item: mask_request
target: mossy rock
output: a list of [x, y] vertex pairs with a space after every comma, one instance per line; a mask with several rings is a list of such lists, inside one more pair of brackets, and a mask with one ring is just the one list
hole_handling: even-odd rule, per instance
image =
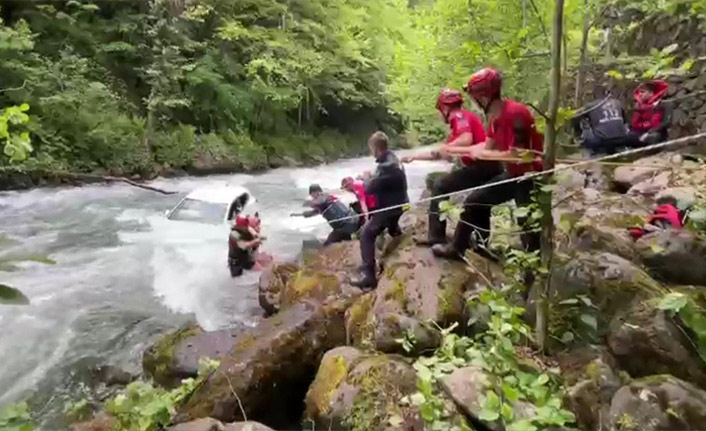
[[[306, 397], [306, 417], [315, 430], [366, 431], [376, 431], [391, 430], [389, 422], [392, 417], [399, 417], [406, 423], [414, 422], [418, 425], [422, 425], [417, 408], [409, 406], [403, 406], [401, 402], [402, 398], [416, 392], [416, 374], [409, 364], [400, 358], [393, 355], [367, 355], [355, 348], [343, 347], [327, 352]], [[398, 429], [422, 429], [403, 424]]]
[[296, 272], [285, 285], [280, 297], [280, 307], [285, 309], [303, 299], [323, 301], [331, 297], [334, 297], [342, 294], [342, 284], [338, 277], [332, 274], [307, 269]]
[[259, 303], [267, 315], [275, 314], [280, 309], [280, 297], [286, 285], [290, 280], [299, 270], [298, 264], [290, 263], [274, 264], [264, 270], [260, 277], [258, 287], [258, 295]]
[[239, 335], [232, 350], [222, 359], [220, 366], [192, 395], [178, 416], [178, 421], [182, 422], [204, 417], [211, 417], [228, 422], [242, 419], [241, 406], [248, 418], [272, 423], [273, 416], [288, 414], [297, 409], [291, 400], [302, 398], [324, 353], [330, 349], [345, 344], [343, 313], [350, 305], [350, 301], [338, 300], [324, 304], [308, 301], [302, 301], [261, 322], [255, 327]]
[[181, 342], [191, 337], [199, 335], [204, 333], [203, 329], [195, 323], [189, 323], [183, 327], [162, 337], [153, 345], [144, 352], [142, 360], [143, 369], [149, 375], [158, 383], [164, 386], [171, 387], [178, 385], [181, 379], [191, 377], [190, 373], [187, 373], [179, 369], [175, 363], [175, 351]]
[[356, 298], [350, 308], [346, 311], [345, 316], [346, 331], [348, 344], [364, 348], [371, 347], [373, 342], [374, 323], [372, 320], [373, 316], [370, 313], [376, 298], [375, 293], [371, 292]]

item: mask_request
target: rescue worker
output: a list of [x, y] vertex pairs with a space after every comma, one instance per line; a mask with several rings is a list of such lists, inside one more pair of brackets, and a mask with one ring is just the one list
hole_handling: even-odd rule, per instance
[[575, 116], [572, 121], [575, 134], [580, 137], [581, 145], [593, 154], [611, 154], [628, 145], [628, 129], [626, 123], [626, 116], [622, 103], [614, 97], [605, 87], [598, 85], [594, 89], [594, 96], [596, 100]]
[[351, 240], [353, 235], [359, 228], [357, 215], [350, 208], [340, 201], [334, 196], [323, 192], [322, 188], [317, 184], [312, 184], [309, 188], [309, 194], [312, 200], [307, 203], [313, 209], [300, 213], [294, 213], [290, 215], [294, 217], [299, 216], [308, 218], [320, 215], [326, 219], [333, 230], [328, 236], [323, 245], [324, 247], [339, 242]]
[[[533, 116], [526, 106], [516, 101], [501, 98], [502, 78], [495, 69], [485, 68], [472, 75], [466, 88], [469, 95], [484, 111], [488, 119], [488, 137], [484, 146], [480, 145], [473, 147], [471, 159], [484, 159], [522, 158], [528, 150], [538, 154], [542, 152], [542, 136], [536, 129]], [[489, 258], [494, 258], [485, 246], [489, 237], [491, 212], [492, 207], [514, 199], [517, 205], [521, 207], [531, 203], [531, 193], [534, 188], [534, 180], [521, 180], [472, 192], [464, 201], [464, 209], [454, 235], [453, 242], [445, 245], [439, 244], [432, 248], [435, 255], [447, 258], [460, 259], [471, 244], [471, 234], [475, 236], [474, 251]], [[528, 172], [542, 169], [541, 161], [536, 158], [529, 162], [505, 162], [503, 171], [489, 181], [494, 182], [522, 176]], [[525, 249], [533, 251], [539, 249], [539, 234], [534, 232], [521, 235]], [[522, 226], [526, 220], [518, 220]]]
[[663, 80], [654, 80], [642, 84], [636, 88], [633, 94], [635, 102], [635, 107], [632, 117], [630, 132], [631, 144], [634, 147], [640, 147], [655, 144], [661, 142], [666, 141], [668, 136], [668, 129], [671, 122], [672, 109], [669, 103], [666, 103], [662, 100], [667, 93], [669, 88], [668, 83]]
[[242, 275], [243, 271], [253, 269], [256, 265], [257, 250], [265, 238], [260, 235], [260, 222], [259, 215], [255, 213], [255, 216], [245, 216], [239, 215], [235, 217], [229, 238], [229, 266], [232, 278]]
[[[449, 135], [445, 144], [440, 150], [418, 156], [406, 157], [401, 160], [405, 163], [409, 163], [415, 160], [435, 160], [452, 157], [459, 157], [462, 168], [453, 171], [434, 182], [431, 191], [432, 197], [439, 196], [477, 186], [488, 181], [502, 172], [502, 167], [499, 162], [474, 160], [469, 156], [471, 147], [485, 142], [486, 135], [482, 121], [479, 117], [467, 110], [463, 109], [463, 97], [460, 91], [447, 88], [441, 91], [437, 99], [436, 107], [449, 129]], [[416, 239], [417, 244], [430, 246], [446, 243], [446, 221], [440, 219], [440, 202], [449, 199], [447, 198], [432, 199], [429, 207], [427, 239]]]
[[360, 218], [362, 224], [368, 221], [368, 212], [376, 208], [374, 196], [370, 195], [365, 192], [365, 184], [363, 180], [356, 180], [351, 177], [347, 177], [342, 180], [341, 188], [346, 191], [352, 193], [356, 196], [357, 202], [351, 206], [357, 213], [363, 215]]
[[395, 154], [388, 147], [388, 136], [384, 133], [379, 131], [372, 134], [368, 140], [368, 146], [377, 164], [375, 172], [367, 177], [364, 184], [366, 193], [373, 196], [375, 200], [377, 212], [371, 215], [363, 227], [360, 236], [360, 245], [362, 262], [361, 277], [351, 281], [351, 285], [364, 289], [376, 288], [377, 284], [375, 245], [377, 237], [386, 230], [394, 238], [400, 238], [402, 231], [399, 225], [399, 220], [403, 213], [403, 205], [409, 202], [407, 191], [407, 181], [403, 166]]

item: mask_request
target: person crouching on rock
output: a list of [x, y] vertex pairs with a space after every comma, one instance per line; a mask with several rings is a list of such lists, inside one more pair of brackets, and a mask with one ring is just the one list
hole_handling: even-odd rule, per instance
[[352, 235], [359, 230], [358, 217], [354, 211], [334, 196], [323, 192], [322, 188], [317, 184], [312, 184], [309, 188], [309, 194], [312, 199], [305, 204], [313, 209], [300, 213], [294, 213], [290, 215], [294, 217], [298, 216], [307, 218], [321, 215], [326, 219], [333, 230], [328, 236], [323, 245], [325, 247], [332, 244], [344, 241], [348, 241], [352, 239]]
[[374, 197], [376, 204], [376, 212], [370, 215], [369, 219], [363, 227], [360, 236], [360, 247], [362, 262], [361, 277], [351, 281], [352, 285], [365, 290], [377, 287], [376, 261], [375, 254], [376, 249], [375, 245], [377, 237], [386, 230], [394, 238], [400, 238], [402, 232], [399, 224], [399, 220], [403, 213], [404, 207], [409, 201], [407, 191], [407, 181], [404, 168], [395, 154], [388, 147], [388, 136], [379, 130], [368, 139], [368, 146], [377, 164], [376, 170], [372, 175], [368, 175], [364, 182], [366, 193]]
[[255, 213], [255, 216], [245, 216], [237, 215], [234, 221], [229, 238], [229, 266], [232, 278], [242, 275], [244, 270], [256, 269], [257, 261], [257, 252], [259, 247], [265, 238], [260, 235], [260, 222], [259, 215]]
[[656, 144], [667, 140], [669, 127], [671, 122], [672, 108], [668, 102], [663, 102], [663, 98], [667, 94], [669, 87], [667, 82], [663, 80], [653, 80], [638, 86], [634, 92], [634, 97], [635, 105], [630, 128], [630, 142], [632, 147], [641, 147]]
[[[542, 153], [543, 136], [536, 130], [534, 118], [526, 106], [516, 101], [501, 98], [501, 88], [502, 82], [500, 74], [495, 69], [485, 68], [473, 74], [466, 88], [469, 95], [485, 112], [488, 119], [488, 138], [484, 146], [477, 146], [471, 157], [478, 159], [520, 159], [529, 151], [536, 154]], [[526, 206], [532, 202], [531, 194], [535, 186], [534, 180], [519, 180], [471, 192], [464, 202], [464, 210], [455, 232], [453, 242], [446, 245], [437, 245], [432, 248], [435, 255], [447, 258], [460, 259], [471, 244], [471, 234], [475, 235], [474, 251], [489, 258], [494, 258], [484, 245], [488, 243], [492, 207], [514, 199], [517, 205], [521, 207]], [[489, 181], [491, 183], [519, 177], [530, 171], [541, 171], [542, 165], [536, 155], [531, 161], [505, 162], [505, 171]], [[539, 234], [535, 232], [522, 234], [523, 246], [531, 251], [539, 249]], [[519, 224], [524, 227], [525, 221], [520, 219]]]
[[[435, 160], [446, 158], [456, 157], [460, 159], [461, 168], [454, 170], [433, 183], [431, 190], [432, 197], [444, 195], [480, 185], [485, 183], [502, 172], [502, 167], [499, 162], [474, 160], [469, 156], [472, 147], [484, 143], [486, 139], [486, 135], [482, 121], [478, 116], [463, 108], [463, 97], [461, 92], [451, 89], [443, 89], [437, 99], [436, 107], [449, 129], [449, 135], [446, 142], [440, 150], [417, 156], [405, 157], [401, 160], [405, 163], [409, 163], [415, 160]], [[440, 219], [440, 202], [450, 199], [446, 197], [431, 200], [429, 208], [427, 239], [420, 238], [416, 240], [417, 244], [430, 246], [446, 243], [446, 221]]]

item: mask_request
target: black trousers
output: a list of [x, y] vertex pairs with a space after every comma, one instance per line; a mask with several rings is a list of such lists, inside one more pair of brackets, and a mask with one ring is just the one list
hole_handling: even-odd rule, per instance
[[[455, 170], [444, 176], [435, 182], [432, 188], [432, 197], [443, 195], [478, 186], [487, 182], [498, 175], [502, 173], [502, 167], [499, 162], [481, 161], [477, 161], [468, 166]], [[445, 242], [446, 236], [446, 222], [441, 220], [439, 212], [440, 203], [449, 199], [448, 197], [445, 198], [433, 199], [430, 203], [428, 219], [428, 238], [431, 240], [440, 240]]]
[[[469, 248], [471, 234], [475, 234], [483, 243], [487, 243], [490, 233], [491, 211], [493, 206], [501, 204], [513, 199], [520, 208], [526, 206], [532, 202], [531, 194], [535, 186], [535, 180], [525, 180], [520, 182], [512, 182], [472, 192], [464, 202], [464, 209], [454, 235], [454, 246], [457, 251], [463, 253]], [[534, 251], [540, 249], [540, 232], [529, 232], [522, 234], [523, 245], [527, 251]], [[494, 182], [510, 178], [509, 174], [503, 173], [490, 180]], [[529, 229], [525, 225], [527, 220], [519, 217], [518, 222], [523, 229]]]
[[403, 213], [402, 209], [395, 209], [382, 212], [371, 215], [370, 219], [362, 228], [360, 241], [361, 255], [362, 260], [365, 270], [370, 271], [374, 274], [376, 266], [375, 255], [375, 243], [378, 236], [387, 230], [390, 235], [394, 237], [401, 235], [402, 231], [399, 225], [399, 220]]

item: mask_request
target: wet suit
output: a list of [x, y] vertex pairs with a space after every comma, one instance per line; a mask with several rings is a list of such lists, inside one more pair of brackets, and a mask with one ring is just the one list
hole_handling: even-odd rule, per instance
[[[435, 182], [431, 190], [432, 197], [439, 196], [477, 186], [488, 181], [502, 172], [502, 167], [500, 163], [491, 161], [474, 161], [469, 157], [463, 155], [460, 159], [461, 167], [452, 171]], [[472, 145], [484, 143], [486, 139], [486, 134], [481, 120], [475, 115], [463, 109], [459, 109], [449, 114], [449, 122], [450, 134], [447, 140], [447, 144], [452, 142], [465, 133], [471, 133], [473, 137]], [[440, 219], [440, 202], [450, 199], [446, 198], [432, 199], [429, 206], [427, 243], [431, 245], [446, 242], [446, 221]]]
[[[354, 233], [358, 231], [359, 227], [359, 221], [352, 209], [330, 194], [322, 193], [310, 203], [312, 209], [301, 214], [305, 217], [312, 217], [317, 215], [321, 215], [326, 219], [333, 230], [324, 242], [324, 247], [338, 242], [351, 240]], [[352, 217], [346, 220], [336, 221], [347, 217]]]
[[[464, 209], [454, 235], [452, 251], [459, 255], [463, 255], [470, 245], [471, 234], [476, 235], [479, 243], [486, 244], [490, 234], [490, 223], [492, 207], [514, 199], [518, 206], [523, 207], [531, 203], [531, 194], [536, 185], [534, 179], [504, 184], [472, 192], [464, 202]], [[507, 151], [514, 148], [529, 149], [542, 152], [542, 135], [537, 132], [532, 114], [525, 105], [511, 100], [504, 100], [500, 116], [491, 121], [488, 130], [488, 137], [492, 138], [498, 151]], [[505, 163], [505, 171], [490, 180], [494, 182], [521, 176], [530, 171], [537, 171], [542, 169], [540, 161], [530, 163]], [[539, 234], [534, 232], [522, 234], [523, 246], [530, 251], [539, 250]], [[519, 225], [524, 225], [526, 220], [520, 218]], [[485, 254], [482, 249], [476, 248], [481, 254]]]
[[256, 263], [255, 258], [257, 247], [241, 248], [238, 243], [254, 241], [255, 237], [247, 227], [234, 227], [231, 232], [229, 240], [229, 257], [231, 272], [231, 276], [235, 277], [242, 275], [243, 271], [252, 269]]

